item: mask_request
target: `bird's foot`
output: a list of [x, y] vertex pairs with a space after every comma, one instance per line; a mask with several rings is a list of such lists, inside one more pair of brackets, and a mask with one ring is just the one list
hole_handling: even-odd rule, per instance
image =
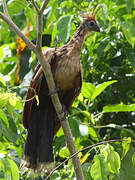
[[61, 109], [60, 114], [64, 114], [62, 118], [57, 121], [63, 122], [61, 121], [64, 121], [66, 118], [67, 120], [68, 112], [66, 106], [63, 104], [62, 105], [62, 111]]

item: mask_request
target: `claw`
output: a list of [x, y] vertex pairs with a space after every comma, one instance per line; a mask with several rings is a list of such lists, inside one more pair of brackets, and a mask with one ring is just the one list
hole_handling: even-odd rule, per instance
[[60, 113], [61, 114], [65, 113], [64, 114], [64, 115], [61, 119], [57, 120], [61, 122], [66, 119], [67, 119], [68, 113], [66, 106], [63, 104], [62, 105], [62, 109]]

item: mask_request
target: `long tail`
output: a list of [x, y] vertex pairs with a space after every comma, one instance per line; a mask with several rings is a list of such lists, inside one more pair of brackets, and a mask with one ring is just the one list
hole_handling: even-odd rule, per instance
[[[39, 100], [39, 107], [35, 99], [30, 102], [26, 102], [25, 105], [23, 115], [23, 121], [28, 131], [27, 137], [24, 150], [24, 154], [23, 159], [24, 159], [26, 163], [26, 167], [34, 169], [38, 169], [39, 164], [44, 163], [49, 163], [54, 161], [53, 154], [53, 141], [55, 128], [56, 114], [53, 105], [49, 96], [42, 96]], [[26, 125], [26, 121], [28, 124]]]

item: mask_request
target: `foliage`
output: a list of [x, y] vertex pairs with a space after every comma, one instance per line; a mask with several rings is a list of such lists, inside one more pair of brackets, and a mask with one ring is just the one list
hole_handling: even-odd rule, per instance
[[[105, 140], [119, 138], [127, 141], [122, 142], [113, 142], [96, 146], [83, 151], [79, 153], [85, 178], [85, 179], [98, 180], [107, 179], [112, 180], [119, 179], [123, 180], [128, 179], [135, 179], [134, 166], [135, 168], [135, 159], [134, 144], [130, 140], [135, 138], [134, 128], [135, 108], [135, 93], [134, 89], [135, 85], [135, 63], [134, 59], [135, 55], [135, 51], [134, 47], [135, 41], [135, 0], [120, 0], [116, 1], [102, 0], [102, 2], [97, 0], [93, 1], [75, 0], [50, 0], [47, 8], [44, 13], [44, 27], [43, 42], [44, 48], [51, 46], [58, 47], [66, 43], [73, 34], [78, 26], [82, 18], [81, 14], [91, 11], [95, 3], [98, 2], [100, 9], [97, 14], [97, 19], [101, 28], [101, 32], [91, 34], [87, 39], [84, 45], [81, 56], [81, 61], [83, 65], [83, 73], [84, 78], [82, 92], [75, 101], [69, 115], [69, 121], [75, 140], [76, 146], [79, 152], [83, 148]], [[26, 132], [22, 125], [22, 116], [23, 104], [21, 99], [25, 97], [27, 89], [26, 86], [30, 81], [36, 62], [34, 54], [30, 52], [22, 41], [19, 45], [19, 40], [15, 33], [9, 28], [7, 24], [0, 19], [0, 179], [24, 179], [25, 175], [19, 174], [19, 168], [23, 151], [23, 147], [26, 136]], [[29, 1], [25, 0], [7, 0], [10, 17], [15, 20], [14, 21], [29, 38], [34, 42], [36, 38], [36, 28], [34, 12]], [[60, 129], [55, 138], [54, 151], [56, 161], [56, 165], [65, 159], [70, 157], [68, 150], [66, 146], [62, 129]], [[68, 162], [53, 173], [50, 179], [73, 179], [74, 175], [73, 168], [70, 159]], [[39, 6], [43, 1], [36, 0]], [[2, 5], [0, 0], [0, 11], [2, 11]]]

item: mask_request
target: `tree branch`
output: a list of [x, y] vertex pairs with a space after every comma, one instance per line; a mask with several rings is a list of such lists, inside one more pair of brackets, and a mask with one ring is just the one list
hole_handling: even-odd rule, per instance
[[3, 0], [3, 9], [5, 13], [6, 16], [10, 18], [7, 7], [6, 0]]
[[42, 7], [40, 8], [40, 12], [42, 15], [44, 11], [49, 1], [50, 0], [44, 0]]
[[31, 0], [32, 3], [35, 8], [37, 13], [39, 13], [39, 9], [34, 0]]
[[13, 24], [15, 23], [11, 20], [12, 19], [8, 17], [1, 12], [0, 13], [0, 18], [4, 20], [9, 26], [10, 27], [11, 27], [18, 36], [20, 36], [27, 45], [29, 49], [33, 50], [35, 53], [36, 48], [35, 50], [35, 45], [24, 35], [16, 25], [17, 24]]
[[[37, 12], [38, 17], [37, 34], [37, 39], [36, 46], [27, 38], [13, 22], [11, 19], [2, 13], [0, 11], [0, 18], [4, 20], [16, 33], [19, 37], [20, 36], [30, 49], [33, 50], [37, 57], [40, 63], [43, 68], [44, 73], [46, 78], [47, 84], [50, 92], [55, 90], [55, 85], [52, 74], [51, 70], [50, 65], [45, 59], [42, 52], [42, 34], [43, 12], [47, 5], [49, 1], [50, 0], [44, 0], [43, 4], [39, 11], [38, 10], [35, 6], [35, 3], [33, 4]], [[71, 155], [77, 152], [73, 139], [71, 131], [69, 124], [67, 120], [65, 120], [61, 122], [67, 144], [68, 147], [71, 154]], [[74, 167], [77, 180], [84, 180], [83, 174], [80, 161], [78, 156], [76, 153], [76, 157], [75, 155], [72, 160]], [[60, 120], [63, 119], [64, 115], [64, 113], [61, 114], [62, 107], [59, 99], [58, 94], [52, 94], [51, 97], [52, 101], [58, 117]], [[7, 9], [3, 10], [6, 11], [6, 10]], [[31, 1], [34, 2], [33, 0]], [[5, 7], [6, 9], [6, 6]]]

